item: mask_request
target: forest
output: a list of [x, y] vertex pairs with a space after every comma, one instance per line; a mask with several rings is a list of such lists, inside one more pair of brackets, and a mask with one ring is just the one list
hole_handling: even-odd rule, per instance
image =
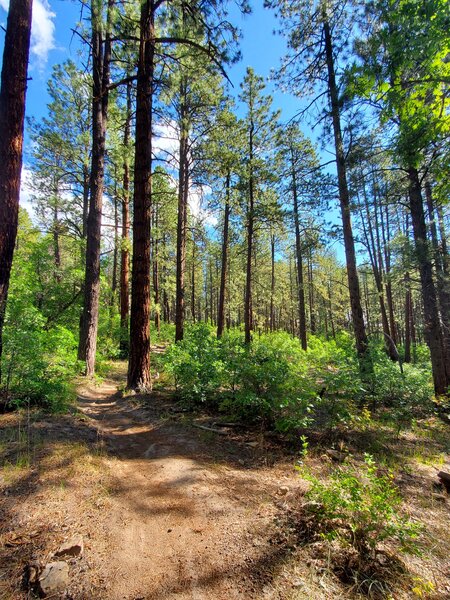
[[[1, 0], [3, 57], [0, 96], [0, 598], [147, 599], [450, 598], [448, 495], [450, 488], [450, 255], [448, 245], [450, 183], [450, 12], [447, 0], [191, 0], [73, 0], [78, 20], [66, 23], [72, 39], [68, 57], [51, 65], [51, 76], [38, 93], [46, 100], [43, 115], [35, 114], [28, 92], [37, 71], [31, 67], [36, 21], [46, 9], [51, 19], [65, 12], [64, 4], [42, 0]], [[270, 77], [243, 63], [245, 34], [263, 14], [273, 33], [258, 46]], [[281, 99], [288, 96], [295, 109], [289, 113]]]

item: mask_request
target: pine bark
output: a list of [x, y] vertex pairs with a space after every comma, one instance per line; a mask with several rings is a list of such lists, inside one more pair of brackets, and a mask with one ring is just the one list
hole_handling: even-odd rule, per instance
[[188, 160], [188, 133], [186, 127], [186, 107], [184, 101], [185, 90], [182, 82], [180, 95], [181, 99], [180, 116], [181, 131], [180, 135], [179, 158], [178, 214], [177, 219], [176, 277], [176, 299], [175, 322], [175, 341], [180, 341], [184, 338], [185, 306], [185, 286], [186, 252], [187, 214], [189, 177]]
[[222, 335], [224, 330], [225, 316], [225, 304], [226, 288], [229, 242], [229, 228], [230, 206], [230, 173], [227, 173], [226, 182], [226, 192], [224, 212], [223, 235], [222, 239], [221, 266], [221, 274], [219, 295], [217, 325], [217, 336], [219, 339]]
[[22, 159], [25, 106], [32, 12], [32, 0], [10, 0], [4, 45], [0, 97], [0, 261], [0, 384], [1, 376], [2, 338], [11, 268], [17, 233]]
[[132, 108], [131, 103], [131, 84], [127, 84], [127, 98], [126, 115], [123, 142], [124, 151], [123, 172], [122, 222], [122, 238], [121, 253], [120, 276], [120, 326], [121, 330], [120, 343], [120, 349], [122, 356], [128, 356], [129, 348], [128, 330], [129, 322], [129, 266], [130, 262], [129, 249], [129, 235], [130, 217], [129, 212], [130, 190], [130, 167], [128, 155], [128, 150], [131, 133], [131, 120], [132, 116], [131, 112]]
[[101, 224], [103, 199], [106, 145], [106, 135], [108, 108], [108, 89], [110, 72], [111, 50], [110, 20], [114, 0], [108, 0], [106, 31], [105, 35], [102, 20], [101, 4], [96, 0], [92, 0], [91, 5], [92, 40], [93, 93], [92, 108], [92, 142], [89, 207], [86, 231], [87, 235], [83, 311], [81, 322], [78, 355], [79, 360], [85, 361], [85, 375], [90, 376], [94, 375], [97, 339], [100, 293], [100, 261], [101, 239]]
[[135, 140], [135, 152], [133, 234], [132, 285], [132, 293], [130, 317], [130, 347], [127, 384], [129, 389], [151, 390], [150, 357], [150, 271], [151, 267], [150, 252], [152, 146], [152, 113], [154, 77], [155, 33], [154, 27], [155, 13], [155, 1], [147, 0], [141, 4], [140, 23], [140, 36], [137, 78]]
[[328, 77], [328, 88], [331, 104], [331, 112], [335, 145], [339, 195], [344, 239], [347, 272], [353, 327], [361, 374], [365, 375], [373, 372], [373, 368], [368, 351], [368, 342], [364, 320], [356, 261], [355, 245], [354, 241], [351, 218], [351, 211], [347, 179], [345, 156], [341, 130], [339, 96], [336, 82], [332, 40], [329, 22], [324, 14], [324, 33], [325, 49]]
[[426, 341], [430, 350], [434, 387], [436, 395], [447, 395], [450, 383], [450, 364], [446, 364], [446, 355], [439, 313], [437, 296], [433, 278], [431, 257], [427, 237], [427, 233], [419, 174], [415, 167], [408, 168], [410, 210], [412, 221], [416, 254], [419, 269], [424, 310], [424, 330]]

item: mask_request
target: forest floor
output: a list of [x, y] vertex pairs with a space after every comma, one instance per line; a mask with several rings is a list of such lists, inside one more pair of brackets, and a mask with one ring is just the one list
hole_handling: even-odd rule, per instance
[[[302, 544], [291, 520], [301, 506], [307, 486], [293, 467], [298, 458], [254, 430], [225, 429], [224, 436], [197, 426], [211, 427], [211, 417], [184, 413], [167, 393], [157, 392], [148, 398], [122, 396], [126, 365], [117, 362], [110, 376], [99, 383], [80, 384], [77, 409], [63, 415], [23, 412], [0, 415], [0, 598], [11, 600], [34, 598], [34, 592], [24, 587], [23, 574], [28, 564], [50, 562], [61, 544], [76, 534], [84, 537], [84, 554], [69, 560], [69, 584], [59, 597], [80, 600], [154, 600], [302, 599], [321, 600], [362, 597], [355, 586], [344, 585], [333, 573], [333, 556], [324, 556], [322, 542]], [[427, 523], [427, 549], [422, 557], [404, 559], [411, 574], [406, 584], [399, 582], [392, 598], [450, 598], [450, 559], [448, 498], [432, 491], [437, 471], [430, 462], [441, 459], [436, 449], [435, 459], [416, 461], [414, 468], [405, 469], [400, 482], [410, 513]], [[434, 442], [404, 438], [401, 442], [403, 450], [413, 443], [418, 449], [408, 458], [416, 460], [420, 451], [428, 453]], [[323, 453], [310, 458], [310, 466], [319, 468], [330, 459]], [[411, 581], [417, 581], [417, 595], [412, 592]]]

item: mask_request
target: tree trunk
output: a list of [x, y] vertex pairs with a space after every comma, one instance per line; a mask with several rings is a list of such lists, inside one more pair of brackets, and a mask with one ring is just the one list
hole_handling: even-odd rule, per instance
[[252, 309], [252, 262], [253, 248], [254, 226], [254, 187], [253, 164], [253, 123], [251, 123], [249, 135], [249, 192], [247, 212], [247, 251], [246, 274], [245, 303], [244, 301], [244, 319], [245, 343], [250, 345], [251, 339], [251, 333], [253, 328]]
[[123, 174], [122, 220], [122, 234], [121, 255], [120, 278], [120, 350], [122, 356], [128, 356], [129, 350], [129, 339], [128, 335], [129, 317], [129, 263], [130, 259], [129, 252], [129, 232], [130, 220], [129, 211], [130, 189], [130, 168], [128, 154], [131, 131], [132, 105], [131, 98], [131, 84], [127, 84], [127, 96], [126, 117], [125, 121], [123, 143], [124, 151]]
[[297, 272], [298, 294], [299, 333], [300, 341], [303, 350], [307, 350], [306, 312], [305, 301], [302, 248], [301, 243], [299, 217], [298, 192], [295, 169], [294, 168], [294, 161], [292, 156], [292, 170], [291, 174], [292, 180], [295, 235]]
[[104, 183], [104, 176], [106, 145], [106, 135], [108, 104], [108, 91], [111, 55], [111, 39], [110, 32], [112, 11], [114, 0], [108, 0], [108, 6], [106, 32], [104, 37], [101, 7], [96, 0], [92, 0], [91, 5], [93, 91], [92, 110], [92, 143], [89, 210], [87, 221], [87, 236], [83, 314], [81, 322], [78, 356], [79, 360], [85, 361], [85, 375], [93, 376], [95, 369], [100, 291], [100, 270], [101, 224]]
[[186, 242], [187, 220], [188, 189], [189, 185], [188, 179], [189, 175], [188, 162], [188, 132], [186, 126], [186, 107], [183, 100], [185, 93], [183, 81], [181, 85], [180, 95], [182, 99], [180, 110], [180, 121], [181, 129], [180, 133], [179, 160], [179, 178], [178, 201], [177, 234], [176, 265], [176, 303], [175, 326], [175, 341], [183, 340], [184, 334], [185, 308], [185, 282], [186, 260]]
[[230, 206], [230, 174], [228, 171], [226, 179], [226, 193], [224, 213], [223, 233], [221, 259], [222, 260], [219, 298], [217, 322], [217, 337], [220, 338], [223, 334], [225, 318], [225, 304], [226, 284], [228, 260], [229, 228]]
[[426, 200], [429, 219], [431, 237], [436, 277], [436, 288], [441, 316], [443, 337], [446, 354], [446, 363], [450, 366], [450, 290], [449, 286], [448, 275], [444, 270], [443, 257], [439, 246], [433, 198], [431, 184], [427, 181], [425, 184]]
[[135, 148], [133, 236], [132, 279], [132, 292], [130, 318], [130, 352], [128, 370], [128, 388], [146, 390], [151, 389], [150, 355], [150, 246], [152, 148], [152, 114], [154, 73], [155, 35], [154, 27], [155, 9], [153, 0], [147, 0], [141, 3], [140, 24], [140, 35], [136, 99]]
[[1, 377], [2, 337], [11, 269], [17, 233], [21, 175], [25, 105], [32, 11], [32, 0], [10, 0], [4, 45], [0, 97], [0, 266], [0, 384]]
[[[379, 225], [377, 217], [374, 225], [372, 224], [367, 196], [364, 189], [364, 199], [365, 211], [367, 222], [367, 228], [364, 222], [364, 218], [362, 215], [362, 222], [365, 239], [377, 291], [380, 308], [382, 329], [386, 351], [390, 359], [394, 361], [398, 360], [398, 355], [396, 347], [391, 335], [384, 296], [384, 290], [382, 276], [382, 262], [380, 240], [378, 229]], [[375, 243], [374, 229], [377, 237], [377, 243]], [[368, 306], [367, 302], [368, 298], [366, 298], [366, 307]], [[375, 214], [378, 213], [375, 206]]]
[[412, 221], [416, 253], [419, 269], [425, 321], [424, 326], [425, 337], [430, 350], [434, 385], [436, 395], [447, 395], [450, 382], [450, 365], [446, 364], [446, 359], [444, 343], [439, 315], [437, 297], [432, 272], [432, 266], [427, 238], [426, 226], [420, 182], [418, 172], [415, 167], [408, 167], [410, 209]]
[[272, 232], [270, 241], [271, 247], [271, 279], [270, 300], [270, 304], [269, 321], [270, 331], [273, 332], [275, 328], [274, 300], [275, 288], [275, 236]]
[[331, 104], [331, 113], [333, 124], [340, 205], [342, 220], [348, 282], [352, 317], [357, 352], [362, 376], [373, 373], [373, 367], [368, 350], [368, 344], [362, 308], [356, 260], [355, 247], [351, 219], [351, 212], [346, 170], [346, 161], [343, 144], [341, 129], [339, 99], [335, 76], [332, 40], [329, 23], [324, 13], [324, 36], [328, 78], [328, 86]]

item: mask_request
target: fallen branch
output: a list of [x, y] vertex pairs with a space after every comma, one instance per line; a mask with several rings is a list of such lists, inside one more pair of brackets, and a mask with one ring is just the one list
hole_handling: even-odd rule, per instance
[[198, 424], [192, 423], [193, 427], [195, 427], [202, 430], [215, 433], [221, 435], [228, 435], [228, 432], [218, 429], [205, 426]]

